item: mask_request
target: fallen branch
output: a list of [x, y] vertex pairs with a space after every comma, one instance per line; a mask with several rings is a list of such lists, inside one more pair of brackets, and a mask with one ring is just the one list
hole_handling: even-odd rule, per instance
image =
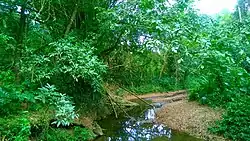
[[108, 97], [112, 106], [113, 110], [115, 114], [115, 117], [118, 118], [118, 116], [113, 103], [111, 98], [109, 94]]
[[138, 99], [145, 103], [146, 104], [154, 108], [156, 108], [154, 106], [143, 99], [138, 96], [133, 92], [119, 85], [118, 86], [127, 92], [134, 96]]
[[130, 118], [133, 119], [121, 106], [119, 106], [121, 105], [116, 102], [115, 101], [112, 97], [108, 91], [107, 92], [107, 93], [110, 99], [113, 100], [116, 105]]

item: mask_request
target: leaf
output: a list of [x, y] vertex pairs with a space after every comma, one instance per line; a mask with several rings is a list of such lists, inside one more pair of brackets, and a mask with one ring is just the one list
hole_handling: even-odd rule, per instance
[[241, 76], [243, 75], [243, 72], [239, 72], [238, 75]]

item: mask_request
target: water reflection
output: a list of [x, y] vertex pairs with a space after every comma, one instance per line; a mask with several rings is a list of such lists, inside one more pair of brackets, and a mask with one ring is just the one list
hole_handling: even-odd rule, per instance
[[[104, 137], [101, 139], [99, 140], [110, 141], [150, 141], [158, 137], [165, 137], [165, 139], [170, 139], [171, 137], [171, 129], [168, 128], [161, 124], [157, 124], [155, 121], [155, 117], [156, 117], [154, 109], [149, 109], [144, 112], [143, 116], [139, 116], [138, 118], [132, 119], [128, 119], [120, 122], [121, 126], [120, 129], [115, 130], [113, 134], [107, 134], [108, 137]], [[114, 122], [113, 124], [118, 124]]]
[[169, 128], [161, 124], [159, 124], [155, 121], [156, 115], [155, 111], [159, 110], [164, 104], [160, 103], [153, 103], [156, 108], [157, 109], [151, 109], [147, 106], [142, 104], [139, 106], [128, 112], [133, 118], [134, 119], [128, 118], [124, 117], [126, 116], [120, 116], [117, 120], [114, 115], [101, 121], [99, 121], [99, 125], [104, 129], [105, 136], [101, 136], [94, 141], [171, 141], [201, 141], [201, 140], [188, 135], [184, 133], [173, 131]]

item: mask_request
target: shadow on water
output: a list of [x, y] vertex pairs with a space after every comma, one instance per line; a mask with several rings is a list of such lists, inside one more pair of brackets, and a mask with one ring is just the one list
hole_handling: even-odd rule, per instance
[[203, 141], [200, 139], [198, 139], [187, 134], [179, 132], [174, 131], [167, 127], [162, 124], [159, 124], [155, 122], [156, 114], [155, 116], [155, 111], [163, 105], [164, 104], [156, 103], [157, 108], [153, 109], [145, 105], [140, 103], [140, 106], [136, 107], [130, 111], [128, 112], [131, 117], [129, 118], [124, 115], [120, 115], [118, 119], [115, 118], [115, 116], [111, 116], [103, 120], [99, 121], [99, 125], [104, 129], [104, 132], [105, 136], [101, 136], [94, 141]]

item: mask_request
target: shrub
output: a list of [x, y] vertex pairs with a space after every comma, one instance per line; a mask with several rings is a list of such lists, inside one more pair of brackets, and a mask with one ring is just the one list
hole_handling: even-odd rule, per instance
[[0, 113], [4, 115], [5, 114], [13, 114], [23, 110], [20, 108], [24, 108], [25, 111], [27, 107], [22, 107], [22, 104], [25, 103], [34, 102], [34, 95], [30, 91], [26, 91], [25, 88], [25, 83], [21, 84], [16, 84], [15, 82], [15, 78], [14, 74], [10, 71], [4, 71], [0, 72]]
[[73, 106], [73, 102], [71, 101], [69, 97], [64, 94], [62, 94], [58, 92], [56, 92], [56, 90], [55, 86], [47, 84], [47, 85], [39, 89], [41, 90], [41, 91], [38, 96], [35, 97], [36, 99], [40, 101], [47, 106], [44, 107], [51, 108], [53, 109], [51, 110], [55, 110], [55, 117], [56, 121], [51, 124], [55, 124], [59, 127], [60, 125], [65, 126], [69, 126], [72, 121], [79, 116], [73, 111], [75, 110], [75, 106]]
[[97, 56], [94, 55], [94, 49], [88, 41], [81, 41], [69, 36], [69, 37], [60, 40], [49, 44], [42, 52], [33, 52], [27, 49], [25, 53], [28, 57], [23, 58], [21, 65], [21, 71], [24, 76], [32, 82], [39, 83], [52, 83], [57, 86], [60, 90], [59, 91], [66, 93], [74, 98], [74, 103], [82, 103], [85, 97], [103, 96], [100, 94], [103, 92], [102, 81], [102, 76], [106, 71], [106, 65], [104, 65], [102, 61], [99, 60]]
[[9, 117], [1, 118], [0, 121], [0, 137], [4, 138], [11, 141], [27, 141], [29, 139], [30, 133], [30, 123], [27, 117], [28, 116], [23, 115], [19, 115], [21, 116]]
[[49, 130], [47, 131], [42, 133], [40, 137], [37, 138], [40, 140], [55, 141], [74, 141], [74, 139], [73, 135], [69, 130], [63, 129], [57, 129], [49, 128]]
[[238, 97], [228, 104], [228, 106], [226, 114], [224, 114], [223, 119], [224, 120], [219, 121], [216, 127], [211, 128], [211, 131], [218, 134], [223, 135], [227, 138], [229, 138], [233, 140], [244, 141], [250, 141], [250, 104], [249, 106], [250, 97], [248, 96], [240, 96]]
[[202, 97], [206, 97], [208, 104], [212, 106], [221, 106], [225, 107], [228, 102], [232, 102], [233, 98], [237, 97], [237, 93], [248, 94], [250, 87], [249, 88], [250, 80], [250, 75], [242, 68], [237, 65], [233, 60], [230, 54], [224, 53], [217, 51], [212, 51], [205, 52], [200, 54], [203, 59], [200, 65], [194, 72], [192, 76], [188, 80], [190, 91], [190, 99], [195, 100], [201, 100]]
[[75, 141], [86, 141], [94, 138], [95, 136], [95, 134], [91, 131], [85, 128], [77, 127], [75, 127], [74, 130], [74, 135]]
[[41, 135], [39, 139], [41, 140], [56, 141], [87, 141], [93, 139], [95, 136], [93, 132], [85, 128], [78, 127], [74, 127], [74, 129], [69, 129], [71, 130], [65, 129], [55, 129], [51, 128], [46, 132], [45, 132]]

